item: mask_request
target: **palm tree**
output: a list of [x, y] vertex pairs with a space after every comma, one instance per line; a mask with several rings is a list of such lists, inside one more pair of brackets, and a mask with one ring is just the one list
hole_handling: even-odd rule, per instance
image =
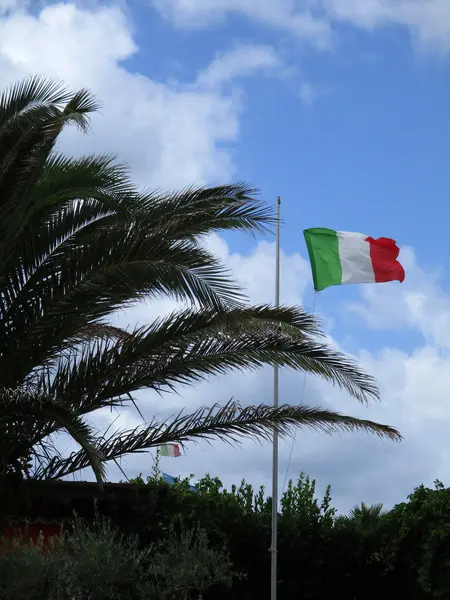
[[379, 503], [368, 505], [363, 502], [359, 505], [355, 505], [349, 512], [348, 519], [359, 528], [363, 530], [367, 530], [370, 529], [379, 522], [380, 518], [384, 516], [386, 513], [383, 508], [383, 504]]
[[[105, 464], [129, 453], [141, 452], [165, 442], [215, 437], [232, 440], [245, 436], [267, 438], [276, 427], [283, 435], [298, 425], [327, 431], [360, 429], [393, 439], [401, 437], [394, 428], [306, 406], [283, 406], [277, 409], [261, 405], [244, 408], [233, 402], [224, 407], [203, 408], [191, 414], [180, 414], [168, 420], [155, 420], [133, 431], [97, 432], [89, 425], [88, 416], [103, 407], [121, 407], [134, 402], [133, 394], [142, 389], [164, 391], [234, 369], [252, 369], [269, 364], [311, 372], [341, 387], [362, 402], [379, 396], [376, 383], [350, 360], [322, 343], [318, 320], [296, 307], [247, 306], [244, 295], [220, 261], [204, 248], [201, 237], [220, 230], [265, 232], [275, 223], [274, 213], [256, 198], [255, 191], [243, 184], [206, 188], [190, 188], [170, 194], [136, 190], [125, 167], [107, 155], [91, 155], [73, 159], [60, 154], [54, 145], [63, 129], [72, 124], [87, 132], [89, 116], [98, 106], [86, 89], [72, 94], [50, 80], [34, 77], [14, 85], [0, 97], [0, 475], [60, 478], [90, 465], [99, 481], [105, 478]], [[164, 295], [180, 301], [185, 307], [142, 328], [122, 329], [111, 325], [110, 315], [143, 299]], [[80, 447], [69, 456], [62, 456], [52, 444], [56, 433], [66, 430]]]

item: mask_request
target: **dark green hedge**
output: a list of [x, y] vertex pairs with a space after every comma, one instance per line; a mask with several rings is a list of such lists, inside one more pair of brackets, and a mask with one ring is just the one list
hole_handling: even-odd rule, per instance
[[[437, 482], [436, 489], [417, 488], [407, 501], [388, 512], [365, 520], [338, 516], [332, 507], [329, 488], [321, 503], [315, 498], [315, 483], [302, 474], [297, 484], [290, 484], [282, 500], [279, 521], [279, 600], [323, 600], [338, 596], [351, 600], [386, 600], [404, 598], [409, 600], [450, 599], [450, 491]], [[228, 492], [223, 489], [220, 480], [206, 477], [197, 484], [198, 492], [189, 491], [189, 481], [181, 481], [170, 487], [153, 477], [148, 480], [154, 486], [154, 493], [136, 503], [120, 527], [124, 530], [138, 535], [142, 544], [146, 545], [163, 537], [172, 520], [190, 526], [198, 524], [207, 530], [211, 543], [221, 548], [226, 541], [235, 573], [232, 589], [216, 588], [204, 600], [247, 600], [251, 598], [264, 600], [269, 598], [271, 500], [265, 498], [263, 489], [256, 492], [245, 482]]]

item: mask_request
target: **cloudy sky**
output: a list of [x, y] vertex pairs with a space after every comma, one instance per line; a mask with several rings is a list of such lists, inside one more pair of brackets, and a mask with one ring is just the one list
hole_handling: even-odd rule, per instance
[[[448, 229], [450, 218], [450, 1], [444, 0], [125, 0], [68, 2], [0, 0], [0, 83], [2, 87], [30, 73], [44, 73], [64, 80], [72, 87], [89, 87], [104, 106], [93, 122], [93, 134], [87, 138], [70, 131], [61, 142], [66, 152], [109, 151], [130, 163], [137, 183], [170, 189], [194, 183], [211, 183], [245, 180], [260, 188], [268, 203], [281, 195], [284, 224], [282, 235], [282, 303], [301, 303], [311, 310], [315, 302], [301, 230], [317, 226], [396, 238], [407, 274], [404, 284], [333, 287], [316, 296], [315, 307], [338, 346], [357, 357], [379, 379], [383, 402], [366, 409], [329, 386], [297, 373], [281, 372], [280, 401], [317, 404], [397, 426], [406, 440], [398, 445], [359, 435], [324, 436], [298, 431], [290, 463], [291, 441], [281, 443], [280, 483], [304, 470], [316, 479], [320, 490], [330, 482], [335, 505], [344, 511], [358, 501], [393, 503], [403, 500], [414, 486], [439, 478], [450, 484], [450, 311]], [[270, 487], [271, 448], [247, 441], [237, 450], [220, 443], [189, 445], [182, 459], [163, 459], [162, 469], [170, 474], [216, 474], [228, 485], [243, 479]], [[146, 417], [228, 400], [232, 396], [244, 403], [272, 402], [272, 374], [269, 370], [247, 375], [231, 375], [161, 398], [141, 393], [141, 407]], [[255, 303], [273, 301], [274, 239], [256, 240], [235, 236], [211, 238], [212, 247], [231, 267]], [[170, 306], [167, 302], [140, 306], [117, 319], [122, 323], [147, 323]], [[151, 471], [152, 456], [124, 459], [122, 466], [129, 476]], [[139, 424], [139, 417], [132, 412], [121, 415], [121, 425]], [[96, 421], [106, 423], [111, 415], [103, 413]]]

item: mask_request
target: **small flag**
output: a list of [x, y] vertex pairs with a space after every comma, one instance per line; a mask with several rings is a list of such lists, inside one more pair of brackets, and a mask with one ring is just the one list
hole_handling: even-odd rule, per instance
[[180, 448], [178, 444], [165, 444], [160, 447], [161, 456], [174, 457], [180, 457], [181, 453]]
[[304, 231], [305, 239], [311, 264], [315, 290], [320, 291], [330, 286], [335, 285], [355, 283], [376, 283], [392, 281], [396, 280], [402, 282], [406, 276], [404, 270], [397, 258], [400, 251], [394, 240], [387, 238], [374, 239], [364, 234], [351, 232], [344, 232], [321, 228], [312, 228]]

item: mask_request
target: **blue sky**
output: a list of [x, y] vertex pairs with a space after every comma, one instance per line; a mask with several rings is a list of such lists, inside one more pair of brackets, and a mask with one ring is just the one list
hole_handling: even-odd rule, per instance
[[[417, 48], [406, 29], [397, 25], [368, 32], [341, 25], [335, 27], [336, 49], [320, 51], [282, 33], [269, 30], [250, 20], [231, 15], [213, 27], [188, 29], [178, 28], [147, 7], [140, 7], [134, 12], [135, 38], [142, 49], [126, 65], [155, 79], [191, 81], [210, 58], [241, 45], [258, 44], [270, 45], [283, 57], [283, 67], [271, 77], [250, 77], [240, 85], [246, 97], [239, 141], [229, 146], [234, 162], [234, 178], [256, 183], [270, 203], [278, 195], [282, 197], [283, 247], [286, 252], [304, 251], [304, 243], [299, 233], [305, 227], [322, 226], [396, 238], [400, 244], [414, 247], [423, 266], [444, 265], [445, 240], [450, 214], [450, 186], [448, 178], [450, 155], [450, 65], [445, 55]], [[341, 288], [321, 294], [318, 306], [333, 313], [337, 305], [358, 293], [354, 288]], [[252, 240], [236, 236], [230, 238], [234, 251], [247, 250]], [[312, 101], [302, 99], [302, 88], [311, 85]], [[311, 306], [313, 293], [311, 288], [304, 302]], [[409, 331], [396, 342], [410, 341]], [[352, 321], [346, 320], [343, 327], [347, 331]], [[340, 322], [336, 320], [336, 330], [340, 331]]]
[[[303, 228], [319, 226], [396, 238], [407, 274], [404, 284], [334, 287], [319, 294], [315, 306], [333, 343], [352, 354], [379, 379], [383, 402], [367, 410], [328, 386], [310, 379], [302, 396], [303, 375], [282, 372], [281, 400], [288, 403], [304, 401], [398, 426], [406, 440], [398, 446], [358, 435], [329, 438], [302, 432], [297, 438], [289, 464], [290, 442], [282, 443], [280, 461], [282, 475], [295, 476], [302, 468], [318, 479], [319, 489], [331, 482], [337, 506], [344, 511], [358, 501], [394, 503], [403, 499], [416, 485], [439, 478], [450, 482], [448, 423], [450, 416], [450, 314], [448, 228], [450, 217], [450, 2], [444, 0], [125, 0], [75, 2], [0, 0], [0, 85], [5, 85], [31, 73], [42, 72], [66, 81], [72, 87], [90, 87], [103, 104], [88, 138], [71, 131], [62, 141], [62, 149], [74, 155], [89, 151], [113, 151], [129, 163], [138, 184], [175, 189], [190, 184], [244, 180], [261, 189], [264, 200], [274, 203], [277, 195], [282, 197], [282, 302], [313, 306], [313, 293], [302, 233]], [[220, 444], [191, 446], [184, 457], [161, 465], [166, 473], [217, 473], [228, 486], [244, 477], [256, 484], [270, 484], [270, 447], [247, 442], [234, 451]], [[245, 403], [270, 402], [271, 371], [244, 376], [232, 374], [161, 400], [143, 392], [140, 407], [147, 417], [237, 397]], [[273, 301], [274, 242], [234, 236], [211, 238], [211, 247], [232, 269], [255, 303]], [[139, 306], [117, 320], [122, 324], [148, 322], [173, 306], [168, 301]], [[123, 464], [130, 476], [151, 471], [148, 458], [137, 457]], [[138, 424], [132, 412], [121, 415], [122, 426]], [[98, 423], [106, 425], [111, 415], [98, 415]]]
[[[139, 52], [124, 64], [154, 79], [191, 81], [212, 57], [241, 45], [258, 44], [271, 45], [283, 58], [283, 72], [268, 77], [252, 76], [238, 83], [245, 96], [239, 141], [228, 146], [235, 162], [234, 177], [255, 183], [270, 202], [279, 194], [283, 202], [283, 246], [287, 253], [305, 249], [298, 234], [304, 227], [325, 226], [394, 237], [402, 244], [416, 248], [422, 264], [431, 266], [445, 263], [445, 241], [450, 213], [448, 169], [450, 157], [450, 64], [445, 56], [417, 48], [405, 28], [394, 26], [364, 33], [343, 24], [336, 27], [336, 49], [320, 52], [276, 31], [271, 31], [244, 18], [229, 16], [215, 26], [202, 29], [176, 28], [155, 10], [140, 6], [131, 10]], [[310, 105], [301, 100], [301, 88], [306, 82], [318, 96]], [[233, 239], [233, 249], [247, 248], [250, 240]], [[339, 289], [330, 293], [337, 297], [353, 291]]]

